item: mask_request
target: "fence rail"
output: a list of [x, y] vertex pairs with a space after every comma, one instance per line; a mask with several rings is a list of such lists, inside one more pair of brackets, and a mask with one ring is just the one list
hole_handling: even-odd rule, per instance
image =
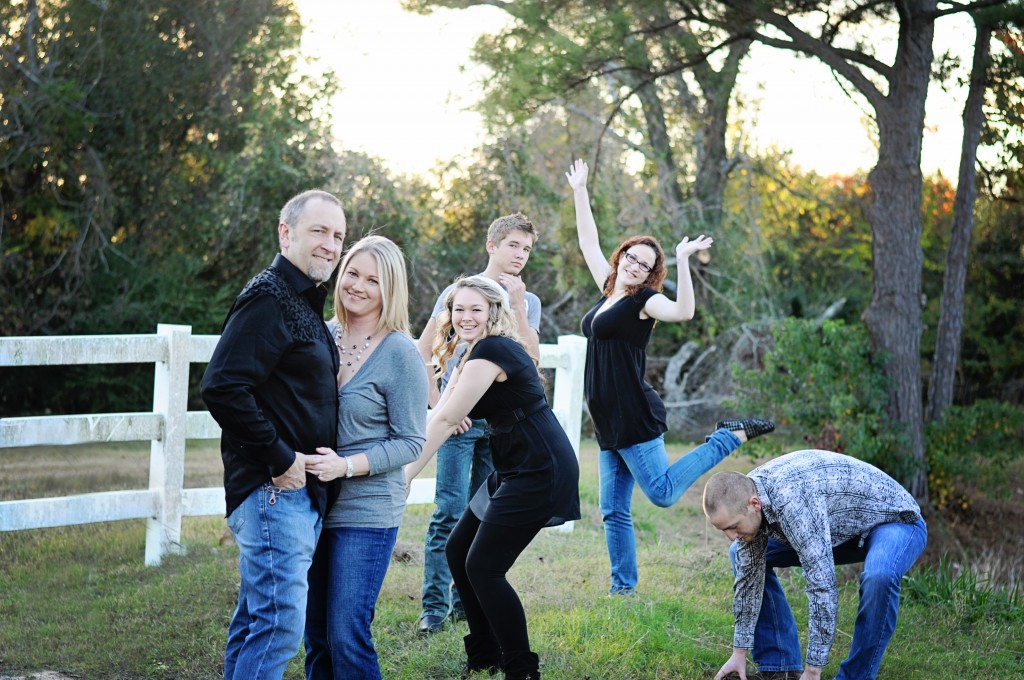
[[[223, 487], [183, 488], [186, 439], [219, 439], [221, 429], [207, 411], [187, 411], [189, 364], [208, 362], [220, 336], [191, 334], [191, 326], [160, 324], [155, 335], [114, 335], [31, 337], [0, 337], [0, 367], [126, 363], [154, 363], [153, 411], [149, 412], [0, 418], [0, 457], [4, 448], [129, 441], [150, 441], [149, 489], [90, 493], [72, 496], [0, 502], [0, 532], [142, 518], [147, 520], [145, 564], [158, 566], [164, 554], [185, 552], [180, 540], [182, 516], [225, 514]], [[541, 345], [541, 367], [556, 369], [552, 408], [579, 456], [586, 340], [578, 336], [560, 336], [556, 345]], [[408, 503], [433, 503], [435, 479], [415, 479]]]

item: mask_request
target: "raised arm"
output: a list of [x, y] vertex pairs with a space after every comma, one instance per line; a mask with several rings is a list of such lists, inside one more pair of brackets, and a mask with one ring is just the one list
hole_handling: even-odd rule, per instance
[[436, 335], [437, 329], [437, 324], [436, 319], [432, 316], [426, 324], [422, 333], [417, 342], [417, 348], [422, 359], [428, 380], [429, 389], [428, 396], [428, 407], [433, 407], [437, 404], [440, 394], [434, 372], [432, 360], [432, 344]]
[[535, 325], [539, 327], [540, 312], [539, 302], [535, 302], [537, 309], [528, 309], [525, 284], [519, 276], [499, 274], [499, 282], [507, 291], [512, 312], [517, 321], [518, 333], [527, 351], [535, 361], [539, 361], [540, 355], [540, 345], [538, 329], [531, 323], [531, 319], [536, 319]]
[[586, 185], [588, 174], [588, 166], [583, 160], [577, 159], [566, 173], [566, 177], [573, 191], [579, 246], [592, 276], [599, 289], [603, 289], [605, 283], [610, 273], [611, 267], [601, 250], [599, 240], [598, 232], [589, 201], [588, 191]]
[[644, 307], [644, 312], [648, 317], [665, 322], [678, 322], [692, 319], [695, 311], [695, 299], [692, 280], [689, 265], [689, 258], [692, 253], [710, 248], [714, 240], [702, 234], [692, 241], [688, 237], [684, 237], [676, 247], [677, 271], [677, 299], [673, 301], [661, 293], [650, 297]]

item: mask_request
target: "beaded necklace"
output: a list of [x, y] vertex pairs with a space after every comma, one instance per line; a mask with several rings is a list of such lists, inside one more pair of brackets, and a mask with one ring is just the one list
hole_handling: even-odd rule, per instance
[[[371, 343], [373, 336], [372, 334], [365, 337], [365, 341], [360, 347], [353, 343], [350, 349], [346, 347], [343, 341], [339, 330], [336, 335], [337, 345], [341, 356], [346, 366], [352, 366], [354, 362], [360, 362], [362, 355]], [[346, 361], [346, 356], [351, 358]]]

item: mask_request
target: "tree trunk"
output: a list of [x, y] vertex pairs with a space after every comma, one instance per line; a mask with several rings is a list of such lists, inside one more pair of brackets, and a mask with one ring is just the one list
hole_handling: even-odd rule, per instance
[[703, 92], [705, 104], [702, 116], [706, 123], [699, 130], [697, 153], [697, 170], [694, 185], [694, 193], [700, 212], [701, 230], [713, 234], [717, 233], [722, 221], [725, 188], [729, 172], [729, 158], [726, 143], [731, 98], [739, 71], [739, 65], [749, 50], [751, 41], [744, 40], [733, 44], [721, 69], [716, 72], [707, 64], [696, 67], [693, 72]]
[[931, 421], [938, 420], [952, 403], [956, 372], [962, 339], [965, 283], [974, 218], [973, 210], [976, 198], [976, 169], [977, 151], [984, 119], [983, 105], [986, 86], [986, 71], [989, 60], [992, 26], [980, 24], [976, 26], [976, 38], [969, 89], [963, 113], [964, 133], [956, 194], [954, 204], [951, 238], [944, 275], [940, 314], [927, 405], [926, 420]]
[[648, 135], [648, 141], [651, 147], [655, 163], [659, 191], [664, 208], [675, 233], [681, 229], [684, 196], [679, 184], [681, 175], [673, 153], [663, 106], [658, 96], [656, 83], [649, 83], [639, 89], [636, 93], [641, 102]]
[[890, 414], [905, 428], [909, 438], [909, 452], [916, 469], [906, 481], [910, 493], [927, 503], [926, 465], [924, 451], [920, 347], [922, 329], [921, 308], [921, 282], [923, 263], [921, 215], [922, 176], [920, 166], [926, 95], [931, 72], [934, 23], [928, 14], [935, 10], [936, 0], [907, 0], [901, 4], [899, 40], [886, 98], [876, 109], [879, 134], [879, 161], [869, 175], [872, 197], [867, 216], [872, 228], [873, 278], [873, 296], [863, 316], [875, 348], [886, 355], [886, 372], [892, 383]]

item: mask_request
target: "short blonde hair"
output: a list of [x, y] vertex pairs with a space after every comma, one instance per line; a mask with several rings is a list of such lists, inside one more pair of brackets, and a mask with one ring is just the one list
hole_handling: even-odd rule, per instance
[[340, 266], [333, 298], [335, 317], [342, 329], [347, 331], [348, 325], [347, 312], [342, 304], [340, 288], [344, 273], [353, 257], [364, 252], [371, 254], [376, 261], [382, 301], [381, 315], [375, 333], [385, 329], [390, 332], [397, 331], [410, 335], [408, 282], [404, 257], [399, 247], [391, 240], [379, 235], [368, 235], [352, 245], [345, 255]]
[[[452, 311], [456, 294], [462, 289], [473, 289], [480, 293], [489, 304], [488, 318], [484, 331], [477, 340], [490, 336], [500, 336], [507, 337], [522, 343], [518, 335], [518, 323], [511, 310], [507, 292], [497, 283], [486, 277], [479, 275], [457, 278], [445, 300], [444, 308], [438, 318], [437, 332], [432, 348], [434, 358], [437, 364], [437, 376], [444, 375], [460, 341], [452, 322]], [[471, 345], [462, 356], [463, 363], [471, 350]]]
[[517, 212], [512, 214], [503, 216], [498, 218], [492, 222], [488, 229], [487, 236], [487, 240], [497, 246], [510, 234], [515, 231], [521, 231], [532, 237], [532, 241], [531, 245], [535, 245], [538, 239], [538, 234], [532, 222], [522, 213]]
[[745, 512], [749, 499], [756, 494], [756, 488], [752, 480], [747, 476], [737, 472], [720, 472], [713, 475], [706, 484], [703, 495], [703, 507], [705, 515], [710, 518], [723, 511], [733, 514], [740, 514]]

